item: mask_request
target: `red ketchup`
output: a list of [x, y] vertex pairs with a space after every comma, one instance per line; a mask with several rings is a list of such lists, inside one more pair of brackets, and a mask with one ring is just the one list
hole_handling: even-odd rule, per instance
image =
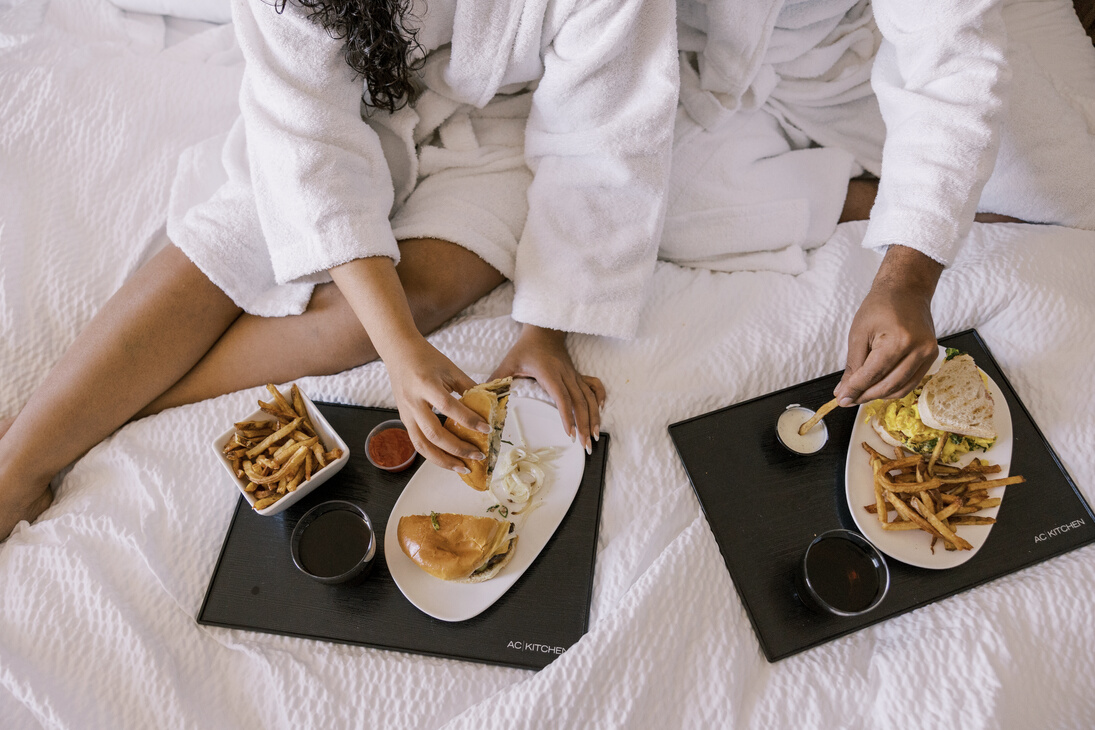
[[415, 452], [414, 447], [406, 430], [396, 427], [392, 427], [379, 432], [372, 436], [367, 447], [369, 456], [377, 467], [390, 471], [400, 471], [406, 468], [412, 463]]

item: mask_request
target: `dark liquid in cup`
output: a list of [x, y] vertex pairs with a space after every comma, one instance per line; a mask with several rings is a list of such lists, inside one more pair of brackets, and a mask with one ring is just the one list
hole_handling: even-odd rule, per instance
[[306, 527], [300, 537], [299, 550], [300, 561], [306, 571], [314, 575], [326, 578], [342, 575], [355, 567], [368, 551], [370, 540], [369, 529], [361, 516], [348, 510], [337, 509], [322, 514]]
[[867, 609], [877, 597], [881, 586], [877, 566], [871, 555], [858, 545], [846, 539], [835, 537], [823, 539], [812, 546], [806, 558], [806, 570], [811, 585], [819, 598], [834, 608], [847, 612], [858, 612]]

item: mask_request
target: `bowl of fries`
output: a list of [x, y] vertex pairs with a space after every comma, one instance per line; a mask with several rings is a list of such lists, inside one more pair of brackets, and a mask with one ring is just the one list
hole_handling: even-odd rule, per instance
[[271, 383], [267, 388], [272, 397], [269, 401], [258, 400], [259, 408], [215, 439], [213, 445], [221, 462], [244, 497], [260, 515], [270, 516], [280, 513], [335, 475], [349, 460], [349, 448], [307, 396], [294, 383], [287, 397]]

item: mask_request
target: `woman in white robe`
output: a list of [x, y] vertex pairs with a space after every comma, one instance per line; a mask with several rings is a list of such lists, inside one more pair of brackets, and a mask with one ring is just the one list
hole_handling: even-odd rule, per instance
[[524, 325], [518, 340], [492, 376], [534, 376], [557, 403], [565, 429], [589, 448], [605, 395], [598, 379], [578, 373], [565, 347], [566, 332], [630, 338], [636, 331], [642, 298], [656, 258], [678, 85], [672, 0], [579, 0], [562, 6], [550, 0], [411, 0], [336, 2], [233, 0], [233, 18], [246, 65], [240, 97], [241, 117], [228, 135], [184, 154], [173, 190], [167, 228], [170, 243], [111, 298], [17, 415], [0, 425], [0, 540], [22, 519], [33, 519], [51, 503], [49, 481], [59, 470], [132, 418], [258, 384], [340, 371], [380, 357], [386, 363], [400, 414], [419, 452], [445, 469], [466, 470], [459, 458], [483, 458], [476, 448], [443, 429], [434, 410], [474, 429], [487, 425], [453, 396], [474, 382], [422, 336], [507, 279], [515, 282], [513, 317]]

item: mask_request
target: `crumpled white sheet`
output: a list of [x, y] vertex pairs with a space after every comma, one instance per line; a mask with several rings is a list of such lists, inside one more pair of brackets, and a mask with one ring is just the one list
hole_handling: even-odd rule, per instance
[[[56, 502], [33, 527], [23, 523], [0, 549], [0, 717], [5, 727], [499, 727], [966, 728], [1093, 727], [1095, 547], [1083, 549], [774, 664], [766, 663], [665, 429], [670, 423], [842, 368], [846, 330], [879, 260], [859, 247], [864, 224], [844, 224], [798, 277], [771, 273], [714, 273], [658, 264], [638, 339], [630, 342], [573, 336], [570, 347], [580, 368], [603, 378], [609, 393], [604, 429], [612, 434], [590, 627], [583, 639], [544, 670], [533, 672], [197, 625], [195, 620], [237, 496], [207, 444], [229, 421], [252, 409], [259, 388], [172, 410], [129, 425], [81, 459], [59, 482]], [[76, 39], [60, 35], [40, 48], [52, 71], [37, 69], [27, 44], [1, 52], [0, 110], [0, 373], [0, 415], [14, 411], [96, 309], [143, 258], [161, 217], [171, 176], [169, 154], [217, 126], [232, 68], [181, 62], [177, 70], [155, 53], [120, 59], [123, 19], [92, 0], [50, 5], [51, 20], [82, 36], [74, 52], [103, 73], [86, 72], [59, 50]], [[940, 334], [977, 327], [1000, 365], [1089, 501], [1095, 496], [1095, 345], [1090, 322], [1095, 321], [1095, 235], [1058, 227], [976, 224], [970, 241], [941, 282], [934, 308]], [[508, 284], [464, 312], [430, 339], [473, 377], [488, 375], [517, 335]], [[372, 364], [345, 373], [299, 381], [312, 398], [380, 406], [393, 404], [383, 364]], [[8, 171], [26, 175], [21, 196]]]

